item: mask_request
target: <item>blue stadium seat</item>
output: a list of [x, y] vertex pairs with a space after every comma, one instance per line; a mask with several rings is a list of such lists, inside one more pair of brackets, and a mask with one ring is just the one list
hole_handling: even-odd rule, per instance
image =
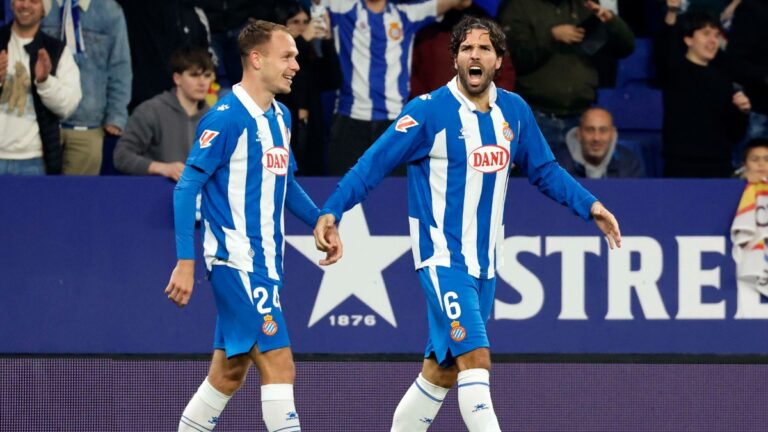
[[653, 56], [653, 48], [651, 39], [647, 38], [637, 38], [635, 42], [635, 51], [628, 57], [619, 61], [617, 72], [616, 87], [622, 87], [634, 81], [648, 81], [656, 76], [656, 71]]
[[660, 131], [662, 126], [662, 96], [660, 90], [649, 86], [647, 82], [635, 81], [626, 85], [612, 89], [599, 89], [597, 103], [608, 110], [613, 114], [616, 127], [620, 129], [631, 129]]

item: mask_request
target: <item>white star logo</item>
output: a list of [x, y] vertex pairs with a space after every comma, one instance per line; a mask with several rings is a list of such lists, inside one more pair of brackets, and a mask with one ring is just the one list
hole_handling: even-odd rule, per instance
[[371, 236], [361, 205], [357, 205], [345, 214], [339, 226], [340, 235], [344, 244], [344, 257], [334, 265], [324, 267], [317, 265], [318, 255], [313, 236], [286, 236], [286, 241], [321, 269], [324, 273], [307, 327], [311, 327], [348, 298], [354, 295], [393, 326], [398, 327], [381, 272], [410, 249], [410, 236]]

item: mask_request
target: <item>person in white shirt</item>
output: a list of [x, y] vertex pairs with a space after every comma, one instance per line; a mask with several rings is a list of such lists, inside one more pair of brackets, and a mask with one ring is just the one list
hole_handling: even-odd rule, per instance
[[50, 9], [50, 0], [11, 0], [13, 22], [0, 28], [0, 129], [0, 174], [41, 175], [46, 174], [62, 174], [62, 153], [59, 122], [75, 110], [82, 96], [79, 71], [72, 54], [61, 41], [46, 35], [40, 31], [40, 22]]

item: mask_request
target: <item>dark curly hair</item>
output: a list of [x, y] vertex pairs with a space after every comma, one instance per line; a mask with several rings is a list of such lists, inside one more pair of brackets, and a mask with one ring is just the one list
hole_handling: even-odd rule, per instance
[[488, 32], [493, 47], [496, 53], [497, 57], [503, 57], [506, 52], [506, 37], [500, 26], [491, 19], [471, 16], [465, 16], [453, 27], [452, 31], [450, 48], [453, 58], [457, 56], [460, 44], [466, 39], [467, 35], [471, 30], [478, 29]]

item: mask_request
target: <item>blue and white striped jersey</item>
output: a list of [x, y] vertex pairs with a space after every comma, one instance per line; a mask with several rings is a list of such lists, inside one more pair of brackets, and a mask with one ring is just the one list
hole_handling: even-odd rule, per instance
[[[174, 202], [176, 217], [177, 255], [179, 259], [193, 259], [194, 208], [190, 204], [202, 186], [201, 208], [203, 231], [204, 255], [208, 269], [213, 265], [225, 265], [248, 272], [262, 274], [273, 280], [282, 280], [284, 245], [284, 205], [311, 227], [315, 224], [320, 211], [294, 179], [295, 164], [289, 148], [291, 123], [289, 111], [281, 104], [275, 101], [267, 112], [262, 111], [239, 84], [200, 120], [197, 130], [197, 139], [187, 161], [187, 166], [175, 191]], [[200, 186], [189, 188], [190, 180]]]
[[367, 9], [365, 0], [330, 0], [330, 13], [336, 46], [344, 79], [339, 96], [337, 112], [342, 115], [365, 121], [394, 120], [401, 111], [408, 97], [413, 39], [417, 30], [434, 21], [437, 15], [437, 0], [427, 0], [416, 3], [396, 4], [388, 0], [383, 13], [374, 13]]
[[520, 167], [534, 185], [549, 197], [569, 207], [580, 216], [588, 220], [591, 206], [596, 199], [559, 166], [538, 127], [529, 106], [516, 94], [490, 86], [491, 109], [484, 113], [476, 110], [475, 105], [460, 93], [455, 78], [449, 84], [409, 102], [399, 118], [371, 147], [343, 179], [325, 205], [324, 211], [338, 216], [362, 200], [395, 166], [408, 162], [408, 204], [413, 254], [417, 268], [434, 265], [461, 269], [478, 278], [492, 278], [495, 274], [496, 244], [504, 239], [503, 214], [509, 174], [512, 163]]

